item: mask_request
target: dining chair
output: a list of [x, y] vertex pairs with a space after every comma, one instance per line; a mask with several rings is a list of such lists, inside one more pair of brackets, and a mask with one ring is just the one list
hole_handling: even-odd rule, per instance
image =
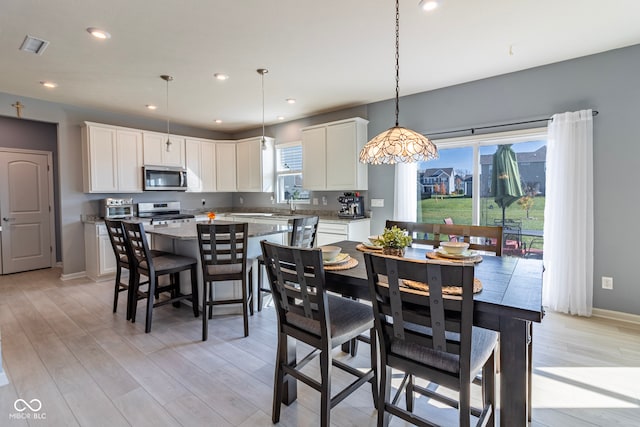
[[413, 238], [413, 244], [432, 246], [434, 248], [439, 248], [441, 240], [441, 235], [446, 235], [462, 236], [462, 241], [469, 243], [469, 249], [495, 253], [497, 257], [502, 255], [502, 227], [498, 226], [479, 226], [456, 224], [436, 224], [387, 220], [385, 227], [390, 229], [393, 225], [406, 230]]
[[[129, 274], [133, 273], [131, 307], [131, 321], [135, 323], [138, 299], [147, 299], [145, 332], [149, 333], [151, 329], [153, 308], [172, 303], [177, 308], [182, 300], [190, 300], [193, 308], [194, 317], [198, 317], [199, 313], [197, 281], [197, 259], [170, 253], [157, 253], [155, 257], [149, 247], [143, 224], [136, 222], [123, 222], [125, 237], [131, 269]], [[191, 294], [182, 294], [180, 287], [180, 272], [190, 270], [191, 282]], [[141, 291], [141, 276], [146, 276], [148, 280], [148, 286], [146, 291]], [[169, 275], [169, 284], [159, 284], [159, 277]], [[169, 298], [156, 298], [165, 292], [169, 292]]]
[[[495, 425], [495, 356], [498, 333], [473, 326], [474, 303], [473, 298], [474, 268], [472, 264], [401, 259], [366, 253], [364, 255], [379, 344], [380, 366], [380, 389], [378, 397], [378, 426], [388, 426], [391, 414], [416, 425], [435, 425], [414, 412], [414, 393], [418, 393], [458, 409], [460, 426], [470, 426], [470, 415], [478, 417], [477, 425]], [[482, 371], [482, 397], [483, 405], [481, 409], [471, 407], [471, 384]], [[458, 401], [438, 393], [431, 387], [427, 388], [417, 385], [414, 378], [420, 378], [458, 392]], [[391, 369], [401, 370], [405, 374], [395, 396], [391, 397]], [[443, 286], [458, 285], [461, 289], [461, 296], [443, 295]], [[396, 401], [404, 389], [406, 408], [399, 406]], [[416, 290], [416, 284], [428, 285], [428, 289]]]
[[[252, 271], [253, 259], [249, 259], [247, 255], [248, 223], [234, 223], [220, 224], [213, 223], [209, 224], [197, 224], [197, 233], [203, 277], [203, 317], [202, 340], [206, 341], [208, 337], [208, 321], [213, 315], [213, 306], [217, 305], [242, 304], [245, 337], [249, 336], [249, 311], [253, 316], [253, 294]], [[241, 281], [241, 296], [227, 299], [214, 298], [214, 281]]]
[[[310, 217], [296, 218], [292, 219], [292, 228], [290, 233], [289, 246], [303, 247], [305, 248], [314, 247], [315, 243], [319, 218], [318, 216], [308, 216]], [[259, 255], [257, 259], [258, 261], [258, 294], [257, 305], [258, 311], [262, 311], [263, 301], [263, 292], [271, 293], [271, 288], [263, 286], [262, 272], [264, 265], [264, 259], [262, 255]]]
[[[371, 347], [371, 368], [364, 372], [332, 357], [332, 350], [356, 337], [363, 332], [369, 330], [373, 337], [373, 313], [370, 306], [345, 298], [327, 293], [325, 289], [325, 277], [321, 250], [317, 248], [298, 248], [262, 241], [261, 245], [278, 320], [278, 339], [276, 359], [272, 417], [273, 424], [279, 422], [281, 404], [287, 381], [299, 380], [320, 392], [320, 426], [330, 426], [330, 410], [363, 384], [371, 382], [375, 405], [377, 394], [376, 363], [377, 351], [373, 343]], [[331, 377], [332, 365], [357, 377], [354, 381], [332, 397]], [[314, 349], [299, 362], [288, 360], [289, 355], [296, 353], [288, 345], [288, 336], [310, 346]], [[320, 358], [320, 381], [301, 372], [302, 368], [319, 354]]]

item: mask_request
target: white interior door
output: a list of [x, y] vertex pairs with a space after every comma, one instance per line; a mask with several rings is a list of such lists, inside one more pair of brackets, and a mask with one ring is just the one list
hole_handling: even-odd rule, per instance
[[0, 215], [2, 227], [2, 274], [6, 274], [43, 268], [51, 267], [52, 263], [51, 230], [51, 217], [49, 195], [49, 173], [48, 168], [49, 158], [48, 154], [36, 154], [17, 152], [0, 152]]

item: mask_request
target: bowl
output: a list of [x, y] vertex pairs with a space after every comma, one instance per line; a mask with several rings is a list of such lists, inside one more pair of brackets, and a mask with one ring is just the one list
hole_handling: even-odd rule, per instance
[[321, 246], [322, 254], [323, 261], [329, 261], [335, 258], [340, 254], [341, 250], [341, 248], [337, 246]]
[[468, 249], [470, 243], [462, 242], [452, 242], [454, 241], [446, 242], [440, 242], [440, 245], [448, 254], [457, 255], [461, 254]]
[[382, 236], [378, 235], [372, 235], [368, 237], [369, 242], [373, 245], [376, 246], [380, 246], [378, 240]]

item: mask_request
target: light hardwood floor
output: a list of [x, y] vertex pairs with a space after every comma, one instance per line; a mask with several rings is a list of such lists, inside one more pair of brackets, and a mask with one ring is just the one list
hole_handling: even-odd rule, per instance
[[[210, 321], [209, 341], [201, 342], [201, 323], [186, 306], [176, 309], [169, 305], [155, 309], [152, 333], [144, 334], [144, 320], [140, 309], [136, 325], [125, 320], [124, 294], [120, 295], [119, 313], [111, 313], [112, 281], [96, 283], [86, 279], [59, 281], [60, 270], [50, 269], [0, 277], [0, 326], [4, 367], [10, 383], [0, 388], [0, 426], [28, 425], [37, 426], [118, 426], [122, 425], [151, 426], [271, 426], [273, 367], [276, 340], [274, 310], [270, 306], [250, 319], [250, 337], [242, 338], [242, 316], [216, 317]], [[587, 319], [548, 313], [542, 323], [534, 326], [533, 426], [640, 426], [640, 326], [593, 318]], [[332, 410], [332, 424], [339, 426], [375, 426], [376, 412], [372, 404], [370, 387], [364, 386]], [[317, 426], [319, 401], [317, 392], [300, 383], [298, 401], [289, 407], [283, 406], [280, 426]], [[415, 407], [439, 417], [443, 425], [452, 425], [455, 415], [452, 410], [441, 409], [419, 398]], [[18, 398], [35, 405], [34, 398], [43, 403], [37, 421], [30, 410], [20, 412], [13, 407]], [[368, 364], [368, 349], [363, 345], [352, 364], [365, 368]], [[333, 387], [341, 387], [352, 378], [334, 369]], [[392, 426], [406, 425], [393, 418]], [[309, 364], [308, 371], [317, 371], [316, 365]], [[350, 358], [336, 351], [338, 357]]]

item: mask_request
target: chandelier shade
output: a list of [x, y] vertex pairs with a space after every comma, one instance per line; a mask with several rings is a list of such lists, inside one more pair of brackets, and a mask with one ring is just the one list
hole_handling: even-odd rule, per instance
[[396, 0], [395, 41], [395, 69], [396, 73], [395, 102], [395, 126], [379, 134], [364, 145], [359, 157], [360, 162], [375, 165], [384, 164], [407, 163], [432, 160], [439, 157], [435, 144], [425, 136], [412, 130], [399, 126], [399, 0]]

